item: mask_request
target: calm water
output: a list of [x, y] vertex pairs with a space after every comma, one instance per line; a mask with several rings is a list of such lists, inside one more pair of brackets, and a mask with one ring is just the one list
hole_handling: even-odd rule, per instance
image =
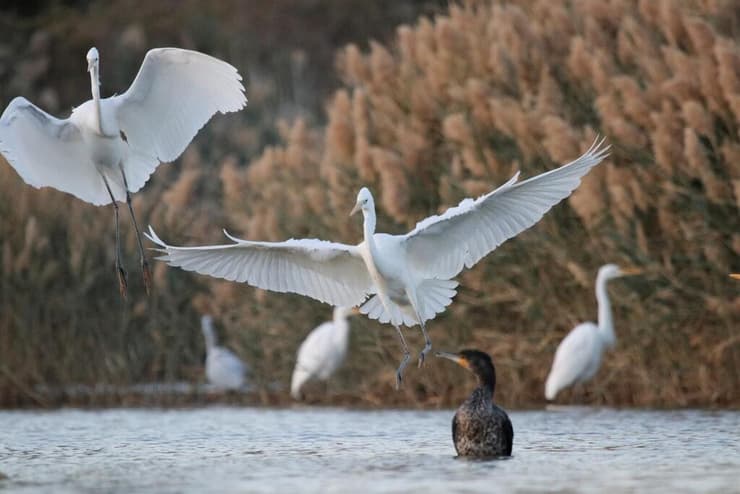
[[450, 437], [451, 411], [355, 411], [301, 408], [280, 410], [219, 407], [189, 410], [137, 410], [26, 412], [0, 412], [0, 471], [10, 478], [0, 481], [1, 492], [348, 492], [419, 492], [427, 494], [457, 492], [740, 492], [740, 412], [679, 411], [675, 412], [619, 411], [604, 409], [578, 409], [510, 413], [515, 429], [514, 457], [507, 460], [479, 462], [456, 460]]

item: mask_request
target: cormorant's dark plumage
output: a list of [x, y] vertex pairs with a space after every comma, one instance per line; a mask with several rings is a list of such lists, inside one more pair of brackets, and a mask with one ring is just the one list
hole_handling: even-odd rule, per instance
[[478, 386], [466, 400], [457, 410], [452, 423], [452, 432], [455, 448], [459, 456], [482, 457], [511, 456], [513, 437], [513, 428], [510, 420], [505, 411], [493, 403], [493, 398], [496, 382], [495, 369], [489, 354], [476, 350], [464, 350], [457, 354], [452, 354], [438, 351], [437, 356], [444, 357], [454, 361], [474, 373], [478, 380]]

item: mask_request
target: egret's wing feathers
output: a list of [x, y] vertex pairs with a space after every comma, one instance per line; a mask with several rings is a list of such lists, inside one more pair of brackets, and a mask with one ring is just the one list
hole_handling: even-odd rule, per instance
[[151, 49], [147, 54], [137, 76], [129, 89], [123, 95], [111, 97], [121, 129], [125, 135], [129, 145], [136, 153], [164, 162], [173, 161], [182, 153], [198, 131], [217, 112], [225, 113], [236, 111], [244, 107], [246, 103], [241, 77], [233, 66], [216, 58], [197, 52], [174, 48]]
[[193, 247], [175, 247], [165, 244], [150, 227], [147, 237], [160, 246], [165, 255], [159, 258], [169, 264], [186, 270], [234, 281], [245, 282], [253, 286], [271, 291], [297, 293], [334, 305], [347, 306], [358, 306], [373, 291], [371, 278], [356, 247], [343, 244], [311, 239], [290, 240], [278, 243], [245, 241], [229, 236], [235, 243], [228, 245]]
[[442, 215], [429, 217], [417, 224], [416, 228], [405, 236], [409, 262], [426, 277], [448, 279], [458, 274], [463, 268], [472, 266], [502, 243], [537, 223], [549, 209], [568, 196], [579, 185], [581, 178], [606, 157], [609, 148], [603, 139], [594, 143], [586, 153], [574, 161], [555, 169], [518, 183], [518, 174], [497, 189], [475, 200], [466, 199], [457, 206], [449, 209]]
[[68, 120], [58, 119], [48, 114], [23, 97], [15, 97], [0, 117], [0, 151], [25, 182], [37, 188], [48, 186], [71, 194], [85, 201], [98, 205], [110, 203], [110, 197], [102, 186], [102, 179], [89, 161], [85, 146], [78, 128]]

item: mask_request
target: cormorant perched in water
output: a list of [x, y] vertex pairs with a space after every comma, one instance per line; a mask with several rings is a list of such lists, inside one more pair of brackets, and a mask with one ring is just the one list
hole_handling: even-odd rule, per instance
[[489, 354], [476, 350], [463, 350], [458, 354], [437, 351], [436, 356], [449, 359], [474, 373], [478, 381], [478, 386], [457, 410], [452, 423], [452, 432], [455, 448], [459, 456], [478, 457], [511, 456], [513, 437], [513, 429], [510, 419], [504, 410], [493, 403], [493, 398], [496, 382], [495, 369]]

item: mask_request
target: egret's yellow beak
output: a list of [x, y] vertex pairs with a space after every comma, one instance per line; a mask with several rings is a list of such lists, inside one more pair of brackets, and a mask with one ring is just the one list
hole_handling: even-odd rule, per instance
[[361, 210], [361, 207], [359, 202], [357, 203], [356, 203], [350, 213], [350, 216], [352, 216]]
[[734, 273], [732, 274], [729, 275], [729, 276], [734, 279], [740, 280], [740, 274]]
[[470, 365], [468, 360], [456, 354], [447, 352], [437, 352], [434, 354], [438, 357], [449, 359], [466, 369], [470, 369]]
[[629, 267], [627, 268], [621, 268], [620, 270], [622, 275], [625, 276], [629, 276], [641, 274], [644, 270], [634, 267]]

